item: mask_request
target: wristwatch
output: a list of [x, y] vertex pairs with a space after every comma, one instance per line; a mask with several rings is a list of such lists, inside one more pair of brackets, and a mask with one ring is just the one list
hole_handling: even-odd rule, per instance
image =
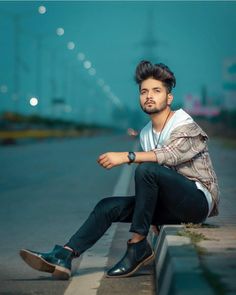
[[136, 156], [134, 152], [128, 152], [128, 156], [129, 162], [128, 164], [130, 164], [134, 162], [136, 158]]

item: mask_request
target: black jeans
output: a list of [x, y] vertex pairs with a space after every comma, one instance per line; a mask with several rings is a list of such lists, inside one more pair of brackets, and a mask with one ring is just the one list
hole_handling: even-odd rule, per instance
[[173, 170], [160, 165], [156, 163], [147, 162], [138, 165], [135, 172], [135, 196], [125, 197], [110, 197], [102, 199], [95, 207], [87, 219], [75, 234], [74, 234], [66, 245], [73, 249], [76, 253], [81, 254], [93, 245], [103, 235], [113, 222], [127, 222], [131, 223], [130, 231], [146, 236], [147, 235], [151, 224], [157, 225], [186, 223], [190, 222], [195, 223], [199, 223], [204, 221], [208, 214], [208, 203], [204, 194], [201, 190], [197, 189], [195, 182], [190, 180]]

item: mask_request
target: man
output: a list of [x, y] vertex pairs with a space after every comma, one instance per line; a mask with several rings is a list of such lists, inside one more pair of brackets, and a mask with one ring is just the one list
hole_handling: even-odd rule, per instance
[[123, 164], [139, 163], [135, 172], [135, 196], [129, 197], [111, 197], [102, 199], [95, 207], [85, 222], [64, 246], [56, 246], [50, 253], [42, 253], [24, 249], [20, 251], [21, 257], [32, 267], [38, 270], [48, 272], [58, 279], [69, 279], [71, 272], [71, 265], [72, 259], [80, 255], [94, 244], [105, 232], [113, 222], [131, 222], [132, 237], [127, 243], [127, 250], [123, 258], [107, 272], [107, 277], [127, 277], [136, 272], [140, 267], [153, 259], [153, 251], [146, 238], [151, 225], [173, 224], [185, 222], [201, 223], [209, 216], [217, 215], [219, 198], [217, 180], [210, 159], [207, 146], [207, 135], [193, 120], [188, 114], [181, 109], [174, 111], [170, 108], [173, 100], [172, 88], [175, 87], [176, 81], [173, 73], [165, 64], [152, 64], [147, 61], [143, 61], [137, 66], [135, 78], [139, 86], [141, 109], [150, 116], [150, 122], [141, 130], [140, 141], [143, 152], [109, 152], [101, 155], [98, 159], [98, 164], [107, 169]]

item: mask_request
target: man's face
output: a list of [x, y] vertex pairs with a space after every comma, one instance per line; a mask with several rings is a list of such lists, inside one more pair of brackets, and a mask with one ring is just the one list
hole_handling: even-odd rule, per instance
[[140, 103], [141, 107], [145, 113], [149, 114], [149, 115], [158, 113], [162, 111], [170, 105], [173, 99], [173, 98], [172, 94], [168, 94], [167, 89], [161, 81], [152, 78], [148, 78], [141, 83], [140, 92]]

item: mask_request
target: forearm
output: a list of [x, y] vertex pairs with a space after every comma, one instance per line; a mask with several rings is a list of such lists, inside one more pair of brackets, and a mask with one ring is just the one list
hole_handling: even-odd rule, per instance
[[135, 152], [136, 158], [134, 162], [136, 163], [149, 162], [157, 162], [157, 158], [156, 154], [152, 151], [147, 151], [149, 152]]
[[[118, 166], [122, 164], [129, 164], [130, 162], [129, 158], [128, 156], [129, 152], [110, 152], [100, 155], [97, 161], [101, 166], [107, 169], [110, 169], [116, 166]], [[157, 161], [157, 157], [155, 153], [152, 151], [148, 151], [150, 152], [135, 152], [135, 159], [132, 163], [151, 162], [155, 162]]]

